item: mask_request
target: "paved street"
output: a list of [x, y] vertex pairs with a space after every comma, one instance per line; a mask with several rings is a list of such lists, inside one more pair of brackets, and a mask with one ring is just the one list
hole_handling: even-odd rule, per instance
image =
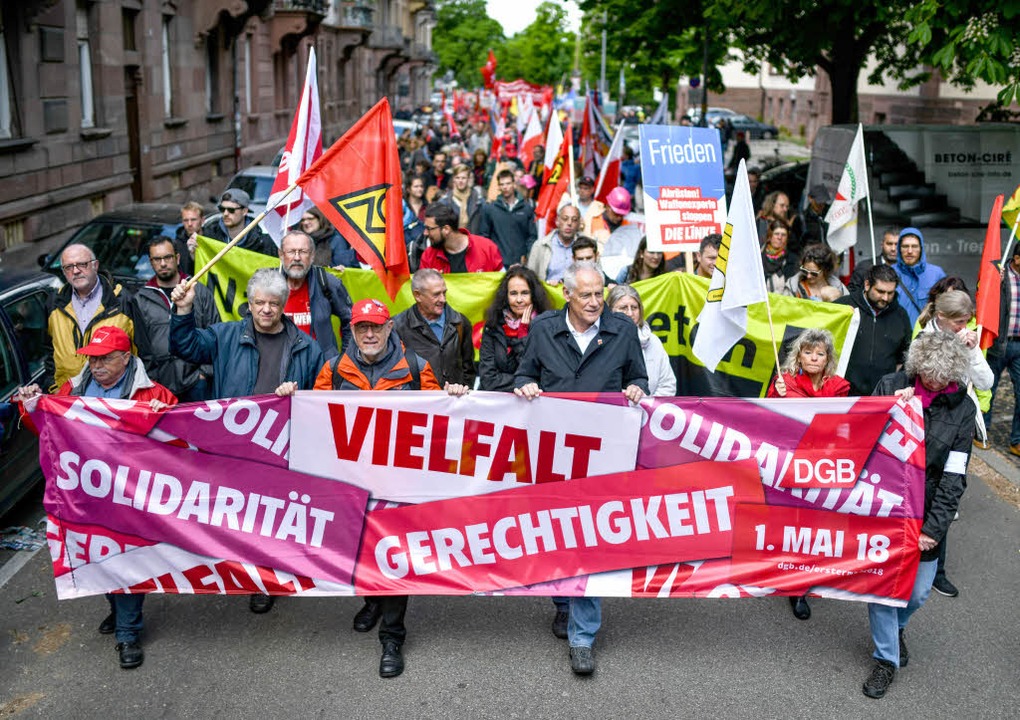
[[128, 672], [118, 668], [112, 639], [95, 631], [107, 608], [101, 597], [57, 603], [45, 550], [37, 555], [0, 590], [0, 718], [267, 717], [523, 718], [528, 717], [764, 717], [863, 718], [1016, 717], [1020, 711], [1020, 610], [1020, 509], [1000, 498], [978, 475], [994, 477], [1015, 496], [1020, 476], [1015, 465], [996, 451], [979, 452], [1012, 477], [1012, 485], [979, 460], [972, 463], [969, 488], [950, 536], [949, 572], [962, 594], [955, 600], [934, 594], [907, 629], [911, 660], [881, 702], [864, 698], [859, 689], [872, 664], [865, 605], [815, 599], [810, 621], [795, 620], [785, 599], [739, 600], [608, 600], [597, 649], [598, 671], [586, 680], [569, 672], [566, 644], [550, 634], [551, 603], [541, 598], [412, 598], [408, 617], [407, 670], [402, 677], [384, 682], [377, 675], [379, 645], [374, 636], [353, 633], [349, 621], [361, 602], [354, 598], [283, 600], [266, 616], [251, 615], [244, 598], [151, 596], [146, 601], [145, 665]]

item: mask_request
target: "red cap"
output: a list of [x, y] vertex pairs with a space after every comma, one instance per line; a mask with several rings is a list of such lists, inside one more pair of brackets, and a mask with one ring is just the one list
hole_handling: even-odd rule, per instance
[[131, 352], [131, 340], [123, 329], [113, 326], [101, 326], [94, 331], [90, 343], [76, 351], [80, 354], [90, 356], [104, 356], [118, 350], [127, 352]]
[[387, 306], [378, 300], [372, 299], [357, 301], [353, 306], [351, 320], [351, 325], [363, 322], [370, 322], [376, 324], [383, 324], [390, 319], [390, 314]]

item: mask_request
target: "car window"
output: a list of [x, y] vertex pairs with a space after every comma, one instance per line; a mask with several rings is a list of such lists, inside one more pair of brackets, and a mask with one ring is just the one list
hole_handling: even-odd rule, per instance
[[[146, 280], [154, 274], [146, 256], [145, 248], [151, 239], [165, 232], [163, 226], [126, 222], [92, 222], [84, 226], [69, 242], [84, 244], [91, 248], [99, 261], [99, 268], [116, 276], [125, 276]], [[51, 267], [59, 274], [59, 254], [51, 262]]]
[[266, 204], [268, 200], [275, 178], [266, 176], [239, 175], [232, 179], [229, 187], [237, 188], [242, 190], [248, 194], [252, 203], [259, 204]]
[[4, 308], [11, 322], [15, 337], [15, 342], [20, 346], [28, 367], [30, 375], [34, 375], [43, 369], [45, 358], [45, 336], [47, 331], [46, 296], [45, 291], [36, 291], [28, 295], [5, 302]]
[[21, 383], [11, 338], [4, 327], [0, 327], [0, 398], [8, 398]]

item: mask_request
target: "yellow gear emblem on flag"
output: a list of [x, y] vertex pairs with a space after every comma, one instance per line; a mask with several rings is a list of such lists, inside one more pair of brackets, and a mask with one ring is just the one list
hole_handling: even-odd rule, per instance
[[330, 202], [350, 225], [373, 250], [385, 264], [386, 236], [385, 200], [387, 191], [393, 186], [389, 183], [383, 183], [332, 198]]
[[[733, 228], [732, 224], [727, 223], [723, 232], [716, 263], [716, 269], [725, 277], [729, 254]], [[721, 301], [725, 288], [725, 281], [723, 287], [712, 290], [706, 295], [706, 302], [717, 302]]]

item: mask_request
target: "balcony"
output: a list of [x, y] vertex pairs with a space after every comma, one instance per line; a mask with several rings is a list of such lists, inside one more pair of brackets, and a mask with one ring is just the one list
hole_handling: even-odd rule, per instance
[[363, 30], [371, 30], [373, 26], [373, 16], [375, 9], [373, 4], [364, 0], [360, 0], [356, 2], [343, 2], [340, 7], [339, 24], [340, 28]]
[[404, 50], [404, 40], [401, 28], [395, 25], [386, 25], [384, 26], [377, 26], [369, 37], [367, 43], [368, 47], [375, 49], [398, 51]]
[[313, 34], [330, 9], [328, 0], [273, 0], [272, 6], [273, 12], [269, 24], [271, 39], [273, 47], [293, 46], [303, 37]]
[[306, 13], [319, 16], [320, 21], [327, 13], [329, 8], [329, 4], [328, 0], [274, 0], [273, 5], [274, 12], [281, 13]]

